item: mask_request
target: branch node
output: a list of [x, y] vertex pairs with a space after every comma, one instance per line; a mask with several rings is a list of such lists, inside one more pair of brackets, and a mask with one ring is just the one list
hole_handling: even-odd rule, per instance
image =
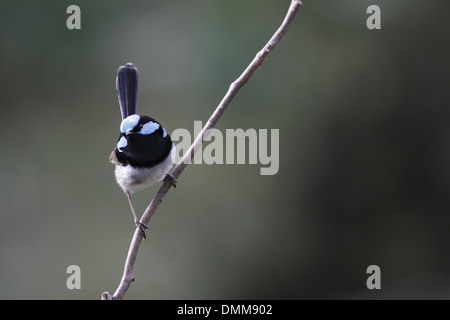
[[109, 292], [103, 292], [101, 296], [101, 300], [114, 300], [112, 296]]

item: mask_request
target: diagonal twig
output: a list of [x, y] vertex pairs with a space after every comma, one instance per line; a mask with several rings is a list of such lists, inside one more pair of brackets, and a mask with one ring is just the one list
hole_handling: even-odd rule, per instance
[[[282, 24], [263, 48], [258, 52], [253, 60], [244, 71], [230, 86], [227, 92], [218, 106], [181, 160], [175, 167], [171, 174], [177, 179], [192, 159], [203, 142], [208, 130], [214, 128], [217, 123], [232, 100], [238, 92], [251, 77], [256, 70], [263, 62], [266, 57], [279, 42], [284, 35], [288, 30], [295, 17], [298, 10], [302, 4], [300, 0], [291, 0], [290, 6]], [[124, 269], [124, 273], [120, 283], [113, 296], [106, 292], [102, 293], [102, 300], [121, 300], [125, 295], [130, 285], [134, 280], [133, 272], [135, 263], [139, 248], [143, 238], [142, 234], [138, 228], [137, 228], [134, 234], [127, 256]], [[144, 212], [141, 219], [141, 223], [148, 224], [153, 215], [171, 187], [170, 181], [165, 181]]]

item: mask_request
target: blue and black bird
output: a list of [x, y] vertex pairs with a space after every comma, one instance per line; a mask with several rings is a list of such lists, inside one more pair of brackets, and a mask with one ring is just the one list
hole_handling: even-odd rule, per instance
[[131, 199], [131, 195], [135, 192], [150, 186], [167, 177], [174, 187], [176, 182], [174, 177], [167, 173], [173, 166], [175, 155], [175, 146], [166, 130], [161, 125], [158, 121], [148, 116], [136, 114], [138, 83], [139, 74], [137, 69], [132, 63], [128, 63], [124, 66], [119, 67], [117, 74], [116, 85], [121, 110], [122, 120], [120, 127], [120, 135], [116, 147], [112, 152], [109, 159], [111, 163], [115, 164], [115, 177], [117, 182], [127, 196], [134, 218], [136, 227], [140, 229], [145, 239], [145, 234], [144, 229], [149, 228], [138, 220]]

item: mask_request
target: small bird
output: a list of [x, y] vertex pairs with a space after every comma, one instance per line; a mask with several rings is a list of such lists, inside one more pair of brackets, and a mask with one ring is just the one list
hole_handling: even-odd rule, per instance
[[120, 127], [120, 135], [116, 146], [110, 156], [109, 161], [115, 165], [115, 177], [117, 182], [127, 196], [134, 219], [136, 228], [140, 229], [145, 240], [145, 230], [148, 226], [140, 222], [136, 215], [131, 199], [132, 194], [164, 179], [168, 179], [171, 184], [176, 188], [176, 179], [168, 173], [173, 165], [176, 151], [175, 146], [166, 130], [154, 119], [148, 116], [136, 114], [139, 70], [131, 63], [119, 67], [117, 72], [116, 85], [121, 110], [122, 120]]

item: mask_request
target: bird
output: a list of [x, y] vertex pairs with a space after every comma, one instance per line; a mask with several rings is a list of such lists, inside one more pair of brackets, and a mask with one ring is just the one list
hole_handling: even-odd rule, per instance
[[126, 63], [125, 66], [120, 66], [117, 71], [116, 86], [122, 118], [120, 126], [120, 134], [116, 145], [108, 160], [115, 165], [115, 177], [116, 181], [126, 195], [134, 218], [135, 227], [139, 229], [144, 239], [146, 239], [145, 230], [149, 228], [138, 219], [131, 200], [131, 195], [166, 178], [176, 188], [176, 180], [169, 172], [174, 163], [176, 148], [170, 136], [161, 124], [152, 117], [136, 114], [139, 72], [133, 63]]

